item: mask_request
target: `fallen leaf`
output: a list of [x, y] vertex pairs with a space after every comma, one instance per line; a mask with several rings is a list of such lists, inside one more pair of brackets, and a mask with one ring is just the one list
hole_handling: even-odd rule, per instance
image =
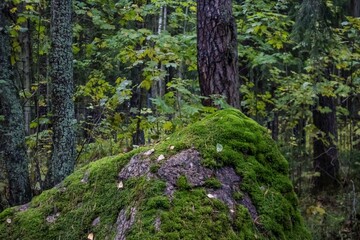
[[208, 197], [212, 199], [212, 198], [216, 198], [216, 196], [211, 194], [207, 194]]
[[164, 160], [165, 158], [165, 156], [164, 155], [160, 155], [157, 160], [158, 161]]
[[216, 148], [217, 152], [221, 152], [223, 150], [223, 146], [221, 144], [217, 143]]
[[88, 233], [87, 239], [90, 240], [94, 240], [94, 235], [95, 234], [91, 233], [89, 235]]
[[156, 149], [151, 149], [147, 151], [143, 154], [146, 156], [150, 156], [155, 150]]

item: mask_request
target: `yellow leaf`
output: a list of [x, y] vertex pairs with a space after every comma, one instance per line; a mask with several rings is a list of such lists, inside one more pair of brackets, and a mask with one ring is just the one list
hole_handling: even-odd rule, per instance
[[189, 11], [196, 12], [196, 7], [195, 6], [191, 6], [189, 9], [191, 10]]
[[145, 88], [147, 90], [149, 90], [151, 87], [151, 81], [149, 80], [145, 80], [141, 82], [140, 87]]
[[26, 5], [25, 9], [26, 7], [26, 10], [31, 11], [29, 10], [33, 11], [34, 9], [34, 7], [30, 5]]
[[168, 121], [167, 121], [163, 124], [163, 128], [165, 131], [169, 131], [172, 130], [173, 126], [172, 122]]
[[72, 48], [73, 54], [75, 54], [76, 55], [81, 49], [75, 45], [73, 45]]
[[18, 23], [16, 24], [21, 24], [27, 21], [27, 19], [25, 17], [21, 16], [19, 17], [18, 17], [16, 22]]
[[15, 65], [16, 61], [14, 56], [11, 56], [10, 60], [11, 64], [11, 65]]

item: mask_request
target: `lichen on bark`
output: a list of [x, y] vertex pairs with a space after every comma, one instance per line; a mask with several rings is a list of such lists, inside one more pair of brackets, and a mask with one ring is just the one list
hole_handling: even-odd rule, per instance
[[31, 200], [31, 192], [28, 168], [28, 161], [25, 144], [25, 133], [23, 113], [19, 97], [14, 79], [10, 62], [11, 50], [9, 32], [9, 23], [7, 18], [4, 13], [9, 10], [5, 2], [0, 4], [0, 115], [4, 115], [4, 121], [0, 121], [0, 151], [5, 163], [9, 190], [9, 204], [14, 205], [22, 204]]
[[75, 146], [75, 118], [73, 96], [73, 66], [72, 43], [72, 26], [71, 22], [72, 0], [51, 0], [51, 27], [50, 31], [51, 39], [50, 64], [51, 68], [50, 74], [51, 80], [51, 97], [52, 115], [53, 137], [53, 146], [52, 157], [48, 164], [47, 186], [51, 187], [60, 182], [67, 176], [73, 172], [75, 164], [76, 153]]

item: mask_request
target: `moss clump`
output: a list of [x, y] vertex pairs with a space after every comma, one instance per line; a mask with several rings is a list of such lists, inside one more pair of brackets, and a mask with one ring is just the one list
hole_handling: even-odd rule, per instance
[[[132, 218], [132, 211], [136, 209], [135, 218], [131, 227], [126, 234], [126, 239], [263, 239], [312, 239], [305, 228], [297, 207], [297, 198], [288, 177], [288, 164], [268, 135], [266, 130], [237, 110], [229, 109], [217, 112], [171, 136], [168, 140], [155, 147], [155, 154], [169, 156], [189, 148], [195, 148], [201, 153], [202, 165], [212, 168], [232, 167], [241, 178], [239, 185], [231, 197], [239, 203], [245, 199], [250, 199], [256, 211], [256, 219], [247, 207], [239, 204], [232, 210], [221, 200], [211, 197], [207, 192], [207, 188], [218, 189], [222, 187], [221, 179], [204, 177], [205, 185], [192, 187], [185, 176], [179, 176], [173, 190], [169, 195], [166, 181], [158, 177], [149, 178], [149, 176], [131, 177], [123, 181], [123, 188], [118, 188], [118, 174], [134, 155], [145, 150], [141, 149], [119, 156], [106, 158], [90, 164], [80, 169], [66, 179], [61, 186], [50, 190], [33, 199], [27, 210], [21, 211], [17, 208], [10, 208], [0, 214], [0, 239], [85, 239], [89, 233], [93, 233], [96, 239], [113, 239], [117, 233], [117, 222], [121, 211], [125, 209], [127, 221]], [[153, 163], [148, 169], [154, 176], [161, 165]], [[88, 181], [83, 182], [84, 175], [88, 175]], [[93, 223], [94, 219], [101, 219], [97, 224]], [[221, 150], [216, 148], [221, 145]]]
[[191, 186], [190, 186], [186, 177], [187, 176], [179, 176], [178, 180], [177, 178], [176, 187], [177, 185], [178, 189], [183, 190], [187, 190], [191, 188]]
[[221, 188], [222, 184], [221, 183], [218, 179], [214, 178], [210, 178], [205, 181], [205, 185], [206, 187], [216, 189]]

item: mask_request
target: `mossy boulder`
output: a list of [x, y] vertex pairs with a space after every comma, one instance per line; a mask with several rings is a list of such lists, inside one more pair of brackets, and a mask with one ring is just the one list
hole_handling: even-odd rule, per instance
[[268, 135], [267, 130], [235, 109], [227, 109], [215, 113], [173, 135], [167, 140], [151, 148], [137, 150], [118, 156], [105, 158], [92, 163], [78, 170], [59, 185], [35, 198], [29, 204], [7, 209], [0, 214], [0, 239], [119, 239], [123, 240], [158, 239], [311, 239], [297, 208], [297, 199], [288, 176], [288, 164]]

